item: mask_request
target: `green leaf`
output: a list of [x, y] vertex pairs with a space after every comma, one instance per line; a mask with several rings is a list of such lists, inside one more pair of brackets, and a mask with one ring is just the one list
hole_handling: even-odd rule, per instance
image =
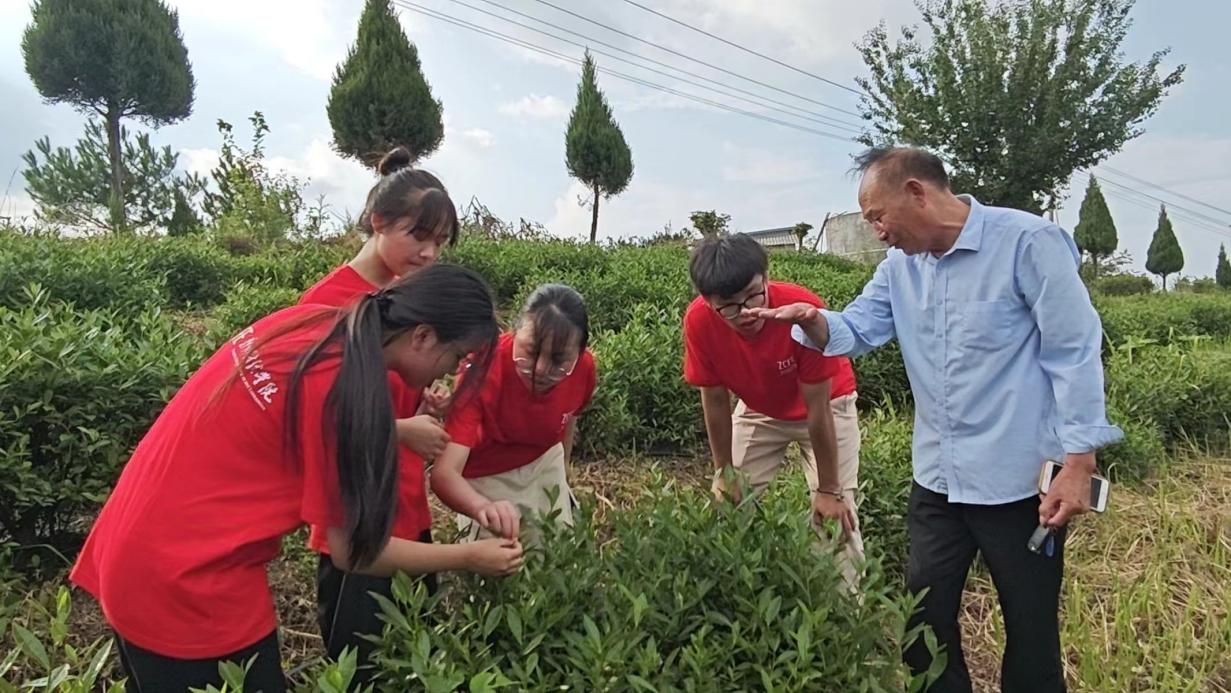
[[26, 654], [31, 657], [45, 670], [50, 669], [50, 660], [45, 647], [34, 634], [22, 626], [14, 623], [12, 626], [12, 630], [17, 639], [18, 643]]

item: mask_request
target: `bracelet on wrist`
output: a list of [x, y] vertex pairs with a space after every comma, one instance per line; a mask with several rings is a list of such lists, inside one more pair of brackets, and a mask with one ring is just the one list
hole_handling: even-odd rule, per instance
[[813, 493], [828, 495], [844, 500], [845, 498], [843, 491], [839, 490], [829, 490], [817, 488], [812, 490]]

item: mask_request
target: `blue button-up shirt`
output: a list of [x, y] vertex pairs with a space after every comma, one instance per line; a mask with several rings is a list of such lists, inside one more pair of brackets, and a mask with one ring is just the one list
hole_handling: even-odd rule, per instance
[[[824, 354], [857, 356], [898, 338], [915, 402], [913, 473], [917, 483], [956, 502], [989, 505], [1017, 501], [1036, 494], [1041, 464], [1047, 459], [1062, 461], [1065, 453], [1085, 453], [1122, 439], [1123, 433], [1106, 420], [1101, 359], [1101, 324], [1077, 271], [1081, 257], [1071, 237], [1059, 227], [1035, 215], [1011, 209], [983, 206], [971, 197], [961, 197], [972, 209], [953, 247], [940, 258], [926, 252], [910, 256], [892, 249], [859, 296], [841, 312], [823, 311], [831, 335]], [[816, 348], [797, 325], [792, 336], [806, 346]]]

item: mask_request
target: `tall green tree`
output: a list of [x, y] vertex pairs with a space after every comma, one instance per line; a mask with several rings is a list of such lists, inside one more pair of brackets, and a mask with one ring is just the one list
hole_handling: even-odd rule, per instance
[[1099, 260], [1110, 256], [1116, 250], [1118, 243], [1117, 230], [1097, 180], [1094, 176], [1090, 176], [1088, 187], [1080, 209], [1078, 225], [1074, 228], [1074, 240], [1079, 249], [1090, 256], [1092, 267], [1092, 276], [1097, 278]]
[[1220, 245], [1220, 249], [1216, 266], [1215, 279], [1217, 286], [1224, 288], [1231, 289], [1231, 262], [1228, 261], [1225, 245]]
[[[108, 231], [115, 230], [111, 208], [112, 181], [108, 139], [102, 119], [93, 119], [87, 123], [84, 135], [73, 148], [53, 147], [48, 137], [41, 138], [22, 158], [26, 166], [23, 174], [28, 192], [37, 205], [36, 216], [47, 221]], [[177, 224], [187, 221], [191, 208], [190, 201], [205, 191], [206, 181], [195, 174], [182, 174], [177, 171], [178, 155], [168, 146], [158, 148], [152, 145], [148, 133], [140, 133], [134, 139], [124, 126], [120, 130], [121, 155], [126, 181], [123, 191], [123, 217], [128, 229], [163, 227], [170, 228], [178, 210]]]
[[416, 159], [428, 156], [439, 148], [444, 136], [441, 101], [433, 98], [430, 87], [423, 74], [416, 47], [407, 38], [388, 0], [368, 0], [359, 23], [357, 39], [336, 71], [327, 106], [327, 114], [333, 131], [335, 148], [341, 155], [354, 158], [374, 170], [385, 153], [398, 146], [405, 146]]
[[22, 36], [22, 48], [26, 70], [41, 95], [50, 103], [69, 103], [83, 113], [100, 115], [106, 125], [110, 170], [110, 209], [112, 229], [126, 228], [121, 120], [134, 117], [155, 128], [181, 120], [191, 115], [195, 83], [176, 13], [159, 0], [35, 0], [31, 6], [32, 20]]
[[566, 162], [569, 173], [592, 189], [592, 223], [589, 242], [596, 242], [600, 198], [620, 194], [627, 186], [633, 174], [633, 164], [631, 152], [604, 96], [597, 86], [595, 62], [587, 50], [577, 91], [577, 102], [571, 113], [566, 134]]
[[1146, 264], [1146, 269], [1153, 274], [1159, 275], [1162, 280], [1163, 291], [1166, 291], [1166, 279], [1168, 275], [1181, 271], [1184, 265], [1184, 259], [1183, 254], [1166, 211], [1165, 204], [1160, 209], [1158, 225], [1148, 249]]
[[903, 142], [926, 147], [947, 159], [957, 190], [974, 194], [984, 202], [1038, 211], [1056, 206], [1059, 194], [1074, 171], [1095, 166], [1142, 132], [1140, 125], [1155, 112], [1162, 98], [1182, 79], [1184, 65], [1168, 73], [1159, 70], [1168, 50], [1160, 50], [1143, 62], [1124, 62], [1121, 46], [1131, 26], [1130, 12], [1136, 0], [915, 0], [926, 29], [906, 27], [898, 41], [891, 41], [884, 23], [868, 32], [859, 48], [871, 75], [858, 80], [865, 92], [860, 110], [872, 127], [861, 139], [868, 145]]

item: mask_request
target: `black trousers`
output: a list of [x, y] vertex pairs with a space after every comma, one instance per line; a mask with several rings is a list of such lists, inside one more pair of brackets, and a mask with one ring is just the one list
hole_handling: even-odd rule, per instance
[[[367, 683], [372, 677], [373, 672], [368, 660], [376, 645], [364, 636], [380, 637], [384, 627], [379, 604], [372, 594], [378, 594], [392, 600], [392, 579], [348, 573], [334, 566], [329, 556], [320, 555], [317, 573], [318, 603], [317, 614], [319, 627], [327, 654], [332, 659], [338, 658], [347, 646], [357, 651], [358, 668], [351, 687]], [[437, 587], [435, 575], [425, 575], [420, 577], [425, 583], [430, 594], [434, 593]], [[431, 532], [426, 529], [418, 541], [431, 544]]]
[[126, 693], [186, 693], [191, 689], [203, 689], [211, 685], [220, 688], [224, 685], [218, 669], [219, 662], [230, 661], [242, 666], [252, 657], [256, 657], [244, 680], [244, 692], [282, 693], [288, 690], [281, 666], [278, 637], [276, 630], [256, 643], [226, 656], [207, 659], [183, 660], [158, 655], [138, 647], [116, 635], [122, 668], [127, 676]]
[[[1026, 546], [1038, 523], [1039, 498], [1035, 497], [1008, 504], [989, 506], [950, 503], [947, 497], [913, 483], [907, 519], [910, 540], [908, 586], [912, 593], [929, 590], [911, 624], [928, 623], [948, 652], [948, 662], [943, 674], [930, 690], [945, 693], [973, 690], [963, 654], [958, 621], [962, 592], [976, 552], [980, 552], [990, 570], [1005, 621], [1006, 646], [1002, 661], [1001, 684], [1004, 693], [1048, 693], [1065, 691], [1060, 645], [1058, 611], [1063, 569], [1064, 530], [1056, 534], [1054, 556], [1031, 553]], [[921, 640], [905, 652], [905, 662], [916, 672], [927, 670], [932, 658]]]

